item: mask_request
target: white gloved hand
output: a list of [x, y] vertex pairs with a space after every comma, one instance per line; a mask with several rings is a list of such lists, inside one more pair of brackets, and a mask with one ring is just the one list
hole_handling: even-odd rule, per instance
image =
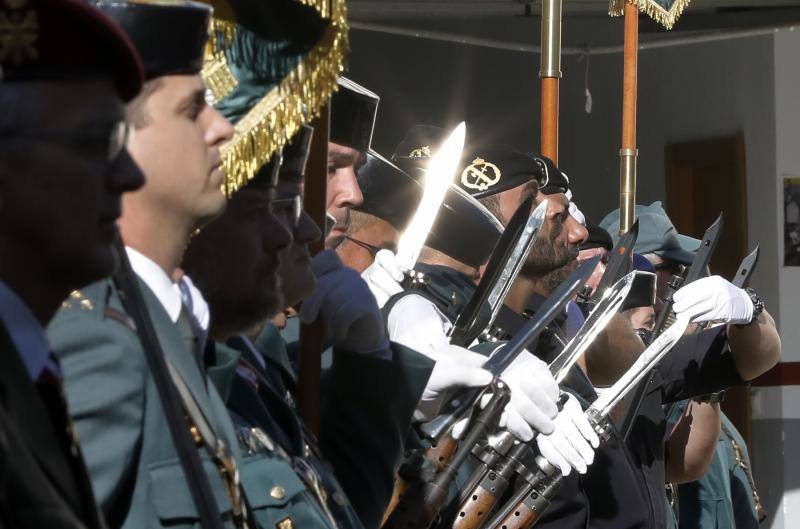
[[594, 449], [599, 446], [599, 438], [591, 426], [582, 409], [580, 404], [574, 396], [570, 396], [554, 421], [556, 429], [549, 435], [540, 434], [537, 438], [537, 445], [542, 456], [559, 469], [564, 476], [568, 475], [573, 467], [581, 474], [586, 473], [588, 465], [592, 464], [594, 457]]
[[366, 269], [362, 272], [361, 276], [367, 283], [377, 302], [381, 309], [392, 296], [403, 291], [401, 284], [404, 278], [404, 271], [397, 262], [395, 254], [388, 250], [383, 249], [376, 254], [374, 262]]
[[691, 321], [696, 323], [716, 321], [720, 321], [730, 324], [745, 324], [751, 321], [754, 309], [753, 303], [749, 296], [746, 292], [719, 276], [710, 276], [695, 281], [679, 289], [673, 296], [673, 309], [676, 315], [687, 315]]
[[505, 410], [505, 427], [519, 439], [526, 442], [534, 438], [534, 431], [547, 434], [553, 432], [554, 428], [553, 420], [558, 412], [557, 403], [559, 395], [558, 386], [548, 368], [547, 364], [538, 358], [528, 353], [523, 360], [513, 363], [501, 376], [511, 390], [511, 399]]
[[387, 330], [390, 340], [415, 350], [431, 358], [436, 360], [437, 351], [450, 344], [447, 332], [450, 326], [449, 321], [430, 300], [416, 293], [407, 293], [392, 306], [387, 318]]
[[488, 385], [492, 379], [492, 374], [480, 367], [488, 360], [486, 356], [479, 354], [458, 346], [447, 344], [428, 355], [436, 361], [436, 363], [423, 393], [415, 415], [415, 420], [430, 420], [438, 413], [443, 396], [451, 389], [463, 387], [479, 387]]

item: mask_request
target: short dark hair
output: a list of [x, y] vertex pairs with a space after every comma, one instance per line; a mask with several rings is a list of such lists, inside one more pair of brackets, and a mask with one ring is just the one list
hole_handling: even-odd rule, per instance
[[497, 193], [493, 195], [489, 195], [478, 200], [480, 203], [505, 226], [509, 220], [504, 217], [501, 207], [499, 196]]
[[127, 115], [129, 123], [136, 129], [140, 129], [146, 127], [150, 122], [150, 118], [145, 109], [148, 98], [163, 84], [163, 77], [159, 77], [145, 82], [141, 91], [127, 106]]

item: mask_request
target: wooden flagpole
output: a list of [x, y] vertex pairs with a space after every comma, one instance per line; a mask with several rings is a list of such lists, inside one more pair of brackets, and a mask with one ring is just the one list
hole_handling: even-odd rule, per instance
[[558, 164], [559, 148], [559, 93], [561, 73], [561, 28], [562, 0], [543, 0], [542, 7], [541, 34], [541, 62], [540, 67], [541, 89], [541, 140], [540, 153]]
[[622, 140], [620, 154], [620, 221], [619, 230], [621, 235], [627, 232], [634, 221], [636, 197], [637, 163], [638, 151], [636, 142], [637, 110], [638, 56], [638, 46], [639, 36], [638, 23], [639, 11], [637, 5], [626, 1], [624, 7], [624, 21], [625, 25], [624, 46], [623, 105], [622, 128]]

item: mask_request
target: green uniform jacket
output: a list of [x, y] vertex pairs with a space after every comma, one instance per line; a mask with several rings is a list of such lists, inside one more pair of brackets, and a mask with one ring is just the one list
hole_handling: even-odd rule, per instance
[[[197, 523], [197, 513], [172, 441], [155, 385], [149, 372], [144, 352], [133, 325], [121, 304], [118, 293], [109, 279], [92, 285], [72, 297], [59, 312], [48, 328], [50, 342], [61, 361], [66, 381], [66, 393], [83, 449], [97, 499], [111, 527], [144, 528], [190, 528]], [[177, 328], [150, 289], [140, 281], [146, 305], [166, 358], [181, 376], [218, 436], [233, 449], [237, 449], [232, 425], [223, 403], [212, 384], [208, 382]], [[230, 504], [222, 478], [203, 448], [201, 457], [219, 508], [229, 528], [233, 526], [230, 519]]]
[[[317, 443], [305, 434], [302, 420], [292, 402], [291, 394], [296, 379], [287, 355], [285, 344], [274, 327], [268, 326], [257, 342], [268, 367], [264, 370], [242, 341], [235, 341], [249, 366], [261, 372], [260, 382], [263, 387], [242, 387], [240, 378], [238, 391], [227, 392], [229, 407], [250, 426], [265, 429], [291, 456], [306, 458], [320, 475], [327, 490], [329, 508], [342, 528], [357, 527], [358, 520], [368, 529], [376, 529], [392, 495], [395, 471], [401, 458], [412, 415], [426, 385], [434, 364], [430, 359], [412, 350], [392, 343], [393, 359], [385, 360], [338, 350], [334, 352], [332, 367], [326, 372], [323, 398], [321, 435]], [[324, 459], [305, 456], [305, 444], [316, 444]]]

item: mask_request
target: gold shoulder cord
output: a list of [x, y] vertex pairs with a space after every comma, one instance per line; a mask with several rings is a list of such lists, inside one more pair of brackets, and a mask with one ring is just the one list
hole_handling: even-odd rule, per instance
[[755, 484], [751, 469], [747, 462], [743, 451], [736, 441], [733, 435], [724, 424], [721, 425], [722, 429], [730, 439], [730, 441], [734, 451], [737, 464], [743, 469], [747, 477], [749, 485], [752, 491], [752, 495], [759, 523], [762, 522], [767, 516], [759, 497]]

